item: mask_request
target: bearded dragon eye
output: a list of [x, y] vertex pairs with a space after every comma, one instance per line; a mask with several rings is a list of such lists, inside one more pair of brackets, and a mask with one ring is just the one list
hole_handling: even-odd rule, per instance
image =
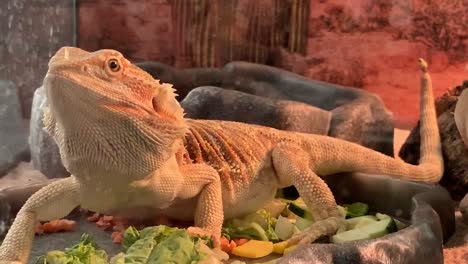
[[112, 59], [108, 61], [108, 65], [111, 70], [115, 72], [119, 71], [120, 67], [120, 65], [118, 61], [119, 60], [113, 59]]

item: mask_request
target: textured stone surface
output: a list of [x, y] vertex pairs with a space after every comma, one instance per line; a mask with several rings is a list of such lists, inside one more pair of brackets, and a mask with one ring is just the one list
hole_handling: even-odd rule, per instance
[[[457, 101], [457, 103], [454, 110], [454, 118], [456, 125], [461, 137], [467, 147], [468, 145], [468, 90], [465, 89], [460, 95]], [[468, 81], [465, 81], [466, 86], [468, 86]]]
[[459, 208], [463, 218], [463, 220], [467, 225], [468, 223], [468, 192], [464, 197], [460, 203]]
[[[468, 82], [465, 82], [466, 86], [462, 85], [455, 87], [442, 96], [436, 99], [436, 110], [438, 117], [438, 124], [441, 138], [444, 161], [445, 171], [440, 183], [449, 190], [454, 200], [460, 201], [468, 191], [468, 147], [464, 144], [456, 125], [453, 113], [457, 103], [457, 99], [464, 89], [468, 88]], [[420, 156], [420, 146], [419, 123], [411, 132], [401, 149], [399, 155], [403, 160], [416, 165]]]
[[305, 78], [299, 75], [276, 68], [257, 64], [241, 62], [228, 63], [224, 68], [225, 73], [222, 86], [227, 88], [274, 99], [292, 100], [308, 104], [332, 112], [332, 120], [329, 135], [363, 145], [393, 157], [393, 138], [394, 124], [392, 114], [388, 111], [380, 98], [363, 90], [326, 83]]
[[30, 138], [29, 136], [31, 157], [34, 168], [40, 171], [48, 178], [55, 178], [64, 177], [69, 174], [62, 164], [58, 147], [56, 143], [44, 129], [43, 120], [43, 111], [42, 107], [48, 103], [42, 86], [35, 91], [32, 106], [32, 114], [30, 122]]
[[15, 87], [11, 82], [7, 82], [0, 80], [0, 175], [3, 175], [7, 170], [26, 157], [28, 152], [27, 131], [23, 124], [20, 109], [20, 105], [17, 93]]
[[135, 61], [150, 60], [157, 60], [166, 63], [172, 64], [174, 60], [174, 39], [172, 33], [171, 9], [167, 0], [141, 0], [137, 1], [119, 0], [79, 0], [78, 3], [78, 32], [79, 36], [78, 43], [79, 47], [89, 51], [94, 51], [100, 49], [107, 48], [116, 49], [120, 51], [128, 58]]
[[348, 141], [355, 142], [393, 157], [394, 154], [393, 145], [394, 132], [392, 115], [385, 107], [379, 98], [371, 96], [364, 96], [353, 101], [338, 107], [332, 110], [332, 120], [330, 127], [329, 136], [343, 139]]
[[309, 105], [292, 101], [276, 100], [253, 95], [212, 86], [205, 86], [193, 89], [181, 103], [185, 111], [188, 118], [201, 119], [210, 119], [234, 121], [271, 127], [284, 130], [315, 134], [327, 135], [328, 133], [331, 117], [331, 113]]
[[201, 86], [221, 86], [223, 78], [225, 74], [221, 68], [200, 68], [178, 69], [168, 65], [158, 62], [146, 61], [142, 62], [136, 63], [137, 66], [149, 73], [155, 78], [165, 83], [171, 83], [177, 91], [179, 101], [182, 101], [185, 97], [193, 88]]
[[49, 59], [61, 46], [68, 45], [73, 45], [74, 37], [74, 9], [72, 0], [1, 0], [0, 5], [0, 55], [0, 79], [7, 80], [13, 82], [17, 88], [22, 106], [21, 110], [23, 117], [29, 117], [34, 90], [42, 84], [42, 80], [47, 70], [47, 64]]

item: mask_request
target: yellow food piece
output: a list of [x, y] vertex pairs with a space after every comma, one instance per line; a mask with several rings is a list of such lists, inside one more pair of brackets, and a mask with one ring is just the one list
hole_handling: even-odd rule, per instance
[[264, 257], [272, 253], [273, 251], [273, 243], [269, 241], [268, 241], [251, 240], [240, 246], [235, 247], [232, 251], [232, 254], [240, 257], [251, 258], [259, 258]]
[[298, 246], [299, 245], [294, 245], [289, 247], [285, 249], [284, 250], [283, 255], [286, 255], [290, 253], [295, 250]]
[[281, 242], [280, 242], [273, 244], [273, 251], [274, 253], [283, 254], [284, 250], [286, 249], [288, 241], [287, 243], [287, 241], [283, 241]]

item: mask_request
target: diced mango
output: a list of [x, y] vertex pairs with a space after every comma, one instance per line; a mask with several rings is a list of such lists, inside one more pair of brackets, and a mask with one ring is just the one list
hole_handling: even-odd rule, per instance
[[268, 241], [251, 240], [240, 246], [235, 247], [232, 251], [232, 254], [240, 257], [251, 258], [261, 258], [266, 256], [272, 253], [273, 251], [273, 243], [269, 241]]
[[283, 241], [281, 242], [280, 242], [273, 244], [273, 252], [279, 254], [283, 254], [284, 250], [286, 249], [288, 241], [287, 243], [287, 241]]
[[290, 253], [296, 249], [298, 245], [294, 245], [289, 247], [288, 247], [285, 249], [284, 250], [283, 255], [286, 255]]

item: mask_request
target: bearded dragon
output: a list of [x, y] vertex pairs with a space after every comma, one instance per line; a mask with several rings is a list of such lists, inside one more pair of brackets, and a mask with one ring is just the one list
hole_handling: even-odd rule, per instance
[[128, 216], [162, 214], [179, 220], [194, 220], [194, 226], [187, 229], [193, 235], [210, 235], [218, 247], [223, 220], [256, 211], [272, 199], [279, 188], [295, 186], [314, 218], [314, 224], [288, 241], [289, 245], [312, 242], [322, 236], [333, 234], [345, 223], [331, 191], [321, 177], [342, 172], [356, 172], [386, 175], [400, 179], [434, 184], [440, 181], [443, 171], [443, 162], [434, 106], [431, 81], [425, 60], [418, 59], [421, 75], [421, 157], [419, 165], [412, 165], [356, 144], [331, 137], [283, 131], [251, 124], [214, 120], [195, 120], [184, 118], [184, 113], [176, 98], [175, 91], [170, 84], [160, 83], [114, 50], [85, 51], [75, 47], [63, 47], [50, 59], [44, 85], [49, 105], [44, 117], [45, 127], [58, 144], [63, 164], [72, 175], [44, 187], [32, 195], [19, 211], [0, 248], [0, 263], [26, 263], [31, 249], [36, 222], [62, 218], [78, 206], [100, 213]]

